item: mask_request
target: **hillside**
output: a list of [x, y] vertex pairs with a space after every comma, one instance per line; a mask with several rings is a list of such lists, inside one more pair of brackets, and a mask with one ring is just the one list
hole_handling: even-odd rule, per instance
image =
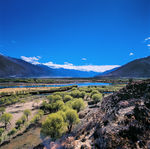
[[116, 78], [123, 77], [130, 78], [134, 77], [134, 78], [138, 77], [136, 78], [150, 77], [150, 55], [149, 57], [138, 59], [137, 59], [126, 64], [113, 71], [101, 76], [101, 75], [95, 77], [101, 77]]
[[34, 65], [23, 60], [9, 57], [1, 55], [0, 56], [0, 78], [18, 77], [54, 77], [52, 78], [57, 77], [92, 77], [98, 74], [99, 73], [94, 72], [90, 72], [74, 70], [64, 69], [63, 68], [57, 69], [51, 68], [47, 66], [43, 65]]
[[102, 102], [91, 108], [86, 109], [80, 112], [79, 117], [81, 118], [81, 122], [75, 127], [72, 133], [65, 136], [58, 140], [49, 142], [44, 142], [33, 148], [36, 149], [44, 149], [44, 145], [52, 149], [99, 149], [149, 149], [150, 147], [150, 79], [145, 81], [136, 82], [129, 84], [123, 88], [119, 91], [111, 95], [104, 98]]
[[48, 76], [52, 76], [52, 73], [50, 68], [46, 69], [40, 66], [34, 65], [20, 59], [13, 58], [1, 55], [0, 56], [0, 77], [4, 78], [7, 77], [35, 77]]
[[104, 98], [103, 103], [99, 104], [99, 108], [95, 108], [90, 110], [89, 112], [84, 118], [81, 125], [77, 127], [74, 132], [75, 134], [69, 137], [62, 143], [64, 148], [71, 149], [69, 148], [76, 149], [81, 148], [88, 149], [92, 148], [97, 149], [114, 149], [118, 148], [122, 149], [129, 148], [138, 148], [138, 149], [142, 148], [149, 149], [150, 147], [150, 119], [149, 121], [150, 113], [150, 81], [144, 81], [142, 82], [129, 84], [118, 92], [108, 97]]

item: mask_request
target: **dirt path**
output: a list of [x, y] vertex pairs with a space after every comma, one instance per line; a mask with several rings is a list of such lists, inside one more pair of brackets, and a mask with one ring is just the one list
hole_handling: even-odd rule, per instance
[[[28, 109], [31, 110], [31, 114], [32, 113], [30, 117], [29, 118], [29, 119], [34, 116], [37, 110], [35, 107], [36, 105], [37, 107], [37, 105], [36, 101], [31, 101], [24, 103], [20, 103], [13, 105], [10, 106], [6, 108], [6, 112], [9, 113], [11, 113], [13, 116], [13, 118], [11, 122], [11, 127], [13, 128], [15, 126], [15, 122], [20, 118], [21, 118], [21, 117], [23, 114], [24, 110]], [[39, 106], [42, 102], [42, 99], [41, 101], [40, 99], [38, 104]]]

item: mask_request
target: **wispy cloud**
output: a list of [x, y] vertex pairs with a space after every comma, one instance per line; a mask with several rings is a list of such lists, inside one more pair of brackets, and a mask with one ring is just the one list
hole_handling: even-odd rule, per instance
[[146, 39], [144, 40], [146, 43], [149, 49], [150, 47], [150, 37], [146, 37], [148, 38], [144, 38]]
[[41, 57], [40, 56], [36, 56], [32, 57], [21, 56], [21, 60], [22, 59], [25, 61], [29, 62], [33, 64], [41, 64], [38, 62]]
[[83, 62], [84, 61], [88, 60], [86, 58], [82, 58]]
[[135, 54], [131, 52], [130, 54], [129, 52], [129, 56], [133, 56]]
[[145, 42], [146, 41], [150, 40], [150, 37], [146, 37], [148, 38], [145, 38]]
[[21, 56], [22, 59], [33, 64], [42, 64], [47, 66], [51, 68], [60, 69], [58, 68], [70, 69], [82, 71], [87, 71], [87, 72], [91, 71], [98, 72], [104, 72], [108, 70], [110, 70], [114, 68], [119, 67], [119, 65], [73, 65], [72, 63], [64, 62], [64, 64], [57, 64], [52, 62], [42, 63], [38, 62], [41, 57], [40, 56], [36, 56], [32, 57]]
[[119, 65], [79, 65], [81, 66], [74, 65], [70, 63], [58, 64], [56, 64], [52, 62], [47, 62], [49, 63], [45, 63], [43, 64], [52, 68], [59, 68], [70, 69], [82, 71], [87, 71], [87, 72], [91, 71], [98, 72], [104, 72], [108, 70], [110, 70], [114, 68], [119, 67]]

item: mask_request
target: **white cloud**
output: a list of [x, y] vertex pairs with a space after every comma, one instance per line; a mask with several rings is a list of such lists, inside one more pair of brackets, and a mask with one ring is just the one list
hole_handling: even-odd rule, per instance
[[119, 67], [119, 65], [73, 65], [72, 63], [64, 62], [64, 64], [56, 64], [52, 62], [42, 63], [38, 62], [41, 57], [40, 56], [36, 56], [32, 57], [21, 56], [22, 59], [30, 63], [35, 64], [42, 64], [48, 66], [48, 67], [57, 69], [59, 68], [70, 69], [82, 71], [87, 71], [87, 72], [91, 71], [98, 72], [104, 72], [108, 70], [110, 70], [114, 68]]
[[88, 60], [86, 58], [82, 58], [83, 62], [84, 61]]
[[145, 38], [145, 42], [146, 41], [150, 40], [150, 37], [146, 37], [148, 38]]
[[114, 68], [119, 67], [119, 65], [85, 65], [77, 66], [70, 63], [65, 62], [64, 64], [56, 64], [52, 62], [47, 62], [49, 63], [45, 63], [43, 64], [52, 68], [59, 68], [70, 69], [84, 71], [90, 72], [88, 71], [100, 72], [104, 72], [108, 70], [110, 70]]
[[145, 43], [146, 42], [148, 47], [150, 48], [150, 37], [148, 37], [145, 39]]
[[129, 56], [133, 56], [135, 54], [131, 52], [129, 55]]
[[25, 61], [29, 62], [33, 64], [41, 64], [37, 61], [41, 58], [40, 56], [36, 56], [32, 57], [21, 56], [21, 60], [22, 59]]

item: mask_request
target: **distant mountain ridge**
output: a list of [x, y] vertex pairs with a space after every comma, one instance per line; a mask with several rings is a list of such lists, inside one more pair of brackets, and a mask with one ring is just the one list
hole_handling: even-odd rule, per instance
[[104, 75], [101, 75], [95, 77], [100, 77], [100, 78], [104, 77], [111, 78], [145, 78], [150, 77], [150, 56], [147, 57], [138, 59], [137, 59], [126, 64], [113, 71], [108, 73]]
[[47, 68], [47, 70], [39, 66], [34, 65], [20, 59], [13, 58], [1, 55], [0, 56], [0, 77], [4, 78], [7, 77], [33, 77], [33, 76], [37, 77], [44, 76], [48, 76], [46, 75], [50, 76], [52, 75], [50, 67], [48, 70]]
[[34, 65], [23, 60], [15, 58], [7, 57], [9, 56], [0, 55], [0, 76], [1, 78], [18, 77], [53, 77], [51, 78], [58, 77], [92, 77], [98, 74], [97, 72], [89, 72], [74, 70], [59, 68], [61, 69], [54, 69], [44, 65]]

